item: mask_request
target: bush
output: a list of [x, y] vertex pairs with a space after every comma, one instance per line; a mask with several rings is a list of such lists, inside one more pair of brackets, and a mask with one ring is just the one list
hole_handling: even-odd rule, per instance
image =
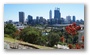
[[59, 42], [59, 37], [60, 39], [59, 34], [51, 32], [48, 36], [47, 39], [48, 37], [48, 46], [52, 47]]
[[35, 44], [42, 44], [43, 40], [42, 38], [41, 31], [35, 28], [31, 27], [28, 27], [26, 28], [21, 31], [20, 38], [21, 39], [24, 41]]
[[4, 34], [7, 34], [12, 36], [12, 35], [16, 30], [15, 26], [12, 25], [14, 24], [6, 24], [8, 25], [4, 26]]

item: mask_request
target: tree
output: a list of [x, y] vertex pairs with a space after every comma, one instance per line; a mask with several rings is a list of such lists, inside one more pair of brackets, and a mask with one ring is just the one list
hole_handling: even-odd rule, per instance
[[63, 35], [61, 38], [60, 36], [60, 40], [63, 44], [65, 41], [65, 39]]
[[35, 28], [31, 27], [28, 27], [26, 28], [21, 31], [20, 38], [21, 39], [24, 41], [35, 44], [39, 44], [40, 41], [37, 41], [41, 39], [41, 31]]
[[20, 33], [20, 31], [19, 30], [15, 30], [17, 31], [13, 33], [14, 37], [13, 35], [14, 39], [15, 40], [21, 38], [19, 37]]
[[16, 30], [15, 26], [12, 25], [14, 24], [6, 24], [8, 25], [4, 26], [4, 34], [12, 35]]
[[51, 32], [48, 36], [47, 39], [48, 37], [48, 46], [52, 47], [59, 42], [60, 38], [58, 34], [56, 33]]
[[39, 37], [37, 41], [37, 44], [40, 45], [46, 46], [47, 44], [47, 36], [41, 36], [43, 37]]
[[[68, 33], [68, 39], [70, 39], [72, 40], [68, 42], [72, 42], [74, 44], [78, 42], [78, 35], [77, 37], [78, 33], [78, 32], [81, 28], [81, 27], [76, 25], [76, 23], [72, 23], [71, 25], [66, 26], [65, 31], [66, 29], [66, 33]], [[67, 40], [66, 39], [66, 41], [67, 41]]]

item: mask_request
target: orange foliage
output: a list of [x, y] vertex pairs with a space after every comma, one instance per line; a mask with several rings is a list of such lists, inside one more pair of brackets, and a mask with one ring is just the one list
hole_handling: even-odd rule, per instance
[[69, 44], [68, 46], [71, 50], [73, 48], [72, 44]]
[[63, 35], [60, 39], [62, 41], [60, 42], [65, 42], [65, 39]]
[[75, 35], [78, 33], [76, 32], [82, 28], [80, 26], [76, 26], [76, 23], [74, 23], [68, 26], [65, 27], [67, 28], [65, 28], [68, 33], [68, 34]]
[[80, 49], [81, 48], [80, 44], [76, 44], [75, 47], [75, 49]]
[[83, 38], [81, 38], [84, 43], [84, 36], [81, 37]]

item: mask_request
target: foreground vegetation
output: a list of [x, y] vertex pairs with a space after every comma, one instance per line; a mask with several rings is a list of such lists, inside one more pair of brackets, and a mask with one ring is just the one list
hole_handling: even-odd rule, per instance
[[33, 44], [22, 41], [13, 39], [13, 38], [8, 37], [4, 37], [4, 41], [6, 42], [15, 43], [19, 43], [25, 45], [27, 45], [35, 47], [39, 49], [54, 49], [54, 48], [43, 46]]
[[[82, 47], [83, 48], [84, 48], [84, 43], [83, 43], [82, 42], [82, 46], [79, 44], [78, 43], [78, 30], [82, 29], [79, 27], [81, 26], [76, 26], [76, 24], [74, 23], [71, 25], [67, 26], [65, 30], [51, 29], [48, 33], [50, 34], [46, 35], [42, 35], [43, 30], [45, 32], [47, 32], [45, 27], [44, 29], [35, 28], [31, 26], [29, 26], [23, 29], [18, 30], [15, 28], [16, 27], [11, 24], [8, 24], [4, 26], [4, 34], [5, 40], [9, 41], [10, 42], [14, 42], [12, 41], [17, 42], [22, 41], [34, 44], [43, 46], [54, 47], [54, 45], [60, 44], [61, 45], [65, 45], [69, 47], [70, 49], [74, 48], [79, 49]], [[84, 42], [84, 37], [82, 35], [82, 41]], [[8, 39], [10, 38], [14, 38], [12, 39]], [[8, 36], [9, 38], [7, 38]]]

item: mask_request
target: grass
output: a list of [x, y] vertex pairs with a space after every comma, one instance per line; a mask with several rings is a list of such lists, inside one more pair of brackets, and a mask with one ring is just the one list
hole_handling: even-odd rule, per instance
[[20, 41], [14, 39], [9, 37], [4, 37], [4, 41], [11, 42], [11, 43], [20, 42]]
[[13, 38], [8, 37], [4, 37], [4, 41], [11, 42], [12, 43], [16, 43], [14, 42], [23, 44], [33, 46], [40, 49], [54, 49], [54, 48], [43, 46], [33, 44], [21, 41], [13, 39]]

